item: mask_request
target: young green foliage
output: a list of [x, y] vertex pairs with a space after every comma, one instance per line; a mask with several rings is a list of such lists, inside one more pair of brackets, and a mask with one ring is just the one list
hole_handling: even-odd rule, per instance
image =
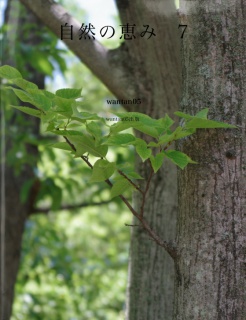
[[[29, 106], [11, 106], [31, 116], [39, 117], [47, 132], [51, 132], [59, 137], [58, 142], [49, 146], [71, 152], [76, 157], [81, 157], [92, 169], [91, 182], [96, 182], [105, 181], [112, 178], [114, 182], [111, 189], [111, 196], [114, 197], [122, 194], [128, 189], [133, 187], [141, 192], [133, 180], [142, 179], [135, 171], [119, 170], [116, 162], [110, 162], [107, 158], [108, 149], [115, 146], [126, 147], [133, 146], [140, 157], [143, 161], [149, 161], [155, 174], [161, 167], [166, 158], [183, 170], [189, 163], [194, 164], [195, 162], [188, 155], [170, 148], [174, 141], [191, 135], [195, 133], [197, 129], [208, 128], [237, 128], [233, 125], [207, 119], [208, 112], [207, 108], [200, 111], [194, 116], [180, 112], [174, 113], [178, 116], [184, 119], [184, 126], [179, 126], [173, 130], [171, 128], [174, 122], [168, 115], [159, 119], [154, 119], [147, 115], [136, 112], [132, 112], [114, 113], [122, 120], [110, 126], [106, 123], [104, 118], [92, 113], [81, 111], [80, 108], [83, 103], [81, 99], [81, 89], [74, 89], [68, 88], [57, 90], [54, 94], [45, 90], [41, 90], [34, 84], [23, 79], [19, 71], [12, 67], [5, 65], [0, 68], [0, 77], [8, 80], [15, 86], [6, 86], [5, 89], [12, 90], [15, 94], [22, 102], [32, 104], [33, 108]], [[126, 129], [133, 129], [141, 132], [150, 137], [151, 142], [147, 143], [144, 139], [136, 138], [133, 134], [124, 132]], [[89, 161], [89, 157], [98, 158], [92, 167]], [[64, 138], [60, 141], [59, 136]]]
[[106, 160], [102, 159], [100, 159], [95, 162], [95, 163], [92, 170], [93, 170], [91, 178], [91, 182], [99, 182], [104, 181], [108, 179], [114, 174], [116, 167], [115, 163], [114, 162], [110, 162]]

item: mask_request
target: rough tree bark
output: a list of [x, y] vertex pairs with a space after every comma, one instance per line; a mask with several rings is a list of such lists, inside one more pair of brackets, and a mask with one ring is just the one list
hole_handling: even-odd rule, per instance
[[[14, 288], [20, 260], [22, 235], [23, 235], [25, 222], [33, 207], [35, 194], [34, 188], [28, 200], [25, 204], [21, 203], [20, 198], [21, 189], [25, 181], [34, 177], [34, 168], [38, 156], [37, 147], [26, 144], [28, 154], [33, 158], [32, 166], [27, 164], [22, 166], [20, 174], [16, 176], [13, 166], [5, 164], [5, 178], [6, 210], [5, 233], [5, 270], [4, 284], [1, 282], [1, 289], [4, 285], [4, 299], [1, 299], [0, 308], [0, 312], [1, 320], [6, 320], [10, 319], [14, 294]], [[36, 33], [28, 34], [28, 39], [26, 34], [22, 32], [23, 23], [32, 23], [40, 29], [41, 23], [30, 11], [25, 9], [17, 0], [9, 0], [7, 6], [5, 14], [5, 23], [8, 23], [9, 28], [5, 36], [3, 60], [4, 64], [8, 64], [18, 68], [18, 64], [15, 55], [18, 51], [17, 47], [21, 43], [35, 46], [40, 42], [40, 38]], [[6, 124], [6, 154], [11, 148], [17, 131], [19, 135], [29, 132], [33, 136], [39, 136], [39, 122], [34, 118], [29, 116], [25, 117], [29, 124], [28, 128], [19, 125], [14, 112], [12, 117]], [[44, 76], [32, 69], [27, 62], [25, 66], [26, 71], [30, 71], [28, 80], [35, 82], [40, 88], [44, 88]]]
[[[134, 79], [134, 85], [139, 84], [137, 99], [144, 97], [144, 103], [139, 110], [153, 117], [159, 118], [166, 112], [170, 114], [178, 109], [180, 86], [179, 51], [180, 37], [177, 32], [178, 25], [175, 6], [173, 1], [160, 2], [138, 1], [132, 2], [119, 0], [117, 3], [122, 23], [133, 22], [139, 27], [147, 23], [155, 30], [156, 38], [147, 40], [141, 38], [137, 41], [125, 42], [132, 65], [127, 63], [133, 69]], [[174, 275], [173, 261], [163, 249], [155, 245], [141, 228], [133, 227], [131, 241], [126, 319], [132, 320], [165, 319], [172, 319]], [[175, 234], [177, 202], [176, 197], [176, 170], [174, 166], [167, 164], [152, 181], [145, 210], [145, 216], [154, 230], [165, 239], [173, 239]], [[144, 165], [138, 162], [137, 167], [142, 175], [147, 179], [149, 172], [148, 163]], [[134, 198], [135, 209], [139, 210], [141, 198], [137, 193]]]
[[[141, 0], [131, 1], [123, 0], [117, 3], [123, 24], [135, 24], [136, 39], [126, 41], [122, 46], [114, 50], [108, 50], [96, 41], [80, 40], [76, 37], [72, 40], [64, 40], [69, 48], [76, 54], [109, 89], [119, 99], [128, 99], [141, 98], [142, 104], [135, 106], [127, 106], [129, 110], [142, 112], [157, 118], [163, 116], [165, 112], [171, 113], [178, 109], [181, 79], [179, 51], [180, 35], [178, 31], [178, 21], [175, 6], [173, 0], [161, 1], [153, 1]], [[127, 318], [133, 320], [163, 319], [168, 320], [172, 318], [173, 276], [174, 278], [173, 263], [171, 259], [162, 248], [158, 248], [140, 229], [134, 228], [132, 235], [130, 265], [129, 269], [130, 279], [128, 290]], [[150, 191], [146, 207], [145, 214], [152, 227], [165, 239], [174, 238], [175, 233], [176, 205], [176, 168], [168, 164], [155, 178], [153, 185]], [[73, 25], [75, 34], [79, 30], [81, 23], [72, 18], [63, 8], [51, 0], [20, 0], [30, 9], [60, 38], [61, 26], [66, 24]], [[157, 36], [150, 39], [138, 37], [145, 28], [146, 23], [152, 28]], [[141, 173], [147, 177], [149, 168], [139, 164]], [[136, 199], [137, 207], [140, 199]]]
[[194, 138], [184, 139], [179, 145], [180, 149], [200, 163], [196, 165], [191, 165], [178, 174], [179, 186], [178, 242], [179, 256], [177, 263], [179, 273], [176, 280], [175, 307], [175, 319], [200, 319], [241, 320], [246, 319], [246, 214], [246, 142], [245, 125], [246, 103], [245, 95], [246, 79], [246, 0], [222, 1], [221, 2], [207, 1], [181, 1], [182, 24], [188, 24], [188, 31], [183, 42], [183, 78], [184, 86], [182, 100], [182, 110], [192, 114], [205, 107], [210, 107], [210, 118], [238, 125], [238, 129], [200, 130]]

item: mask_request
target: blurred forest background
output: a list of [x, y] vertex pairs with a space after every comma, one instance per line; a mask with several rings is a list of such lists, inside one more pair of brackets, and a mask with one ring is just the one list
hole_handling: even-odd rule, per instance
[[[123, 319], [127, 278], [128, 251], [130, 238], [130, 229], [123, 224], [131, 222], [131, 215], [118, 199], [110, 201], [109, 192], [105, 184], [89, 184], [90, 170], [78, 159], [73, 159], [69, 154], [46, 146], [56, 138], [47, 136], [40, 127], [41, 136], [37, 138], [30, 133], [28, 119], [18, 112], [13, 116], [13, 109], [6, 107], [6, 134], [11, 136], [14, 142], [5, 159], [18, 176], [26, 163], [32, 165], [33, 159], [26, 147], [27, 143], [38, 147], [39, 153], [38, 165], [34, 168], [36, 178], [27, 180], [21, 188], [21, 201], [25, 202], [33, 185], [37, 182], [41, 184], [35, 209], [26, 224], [22, 247], [22, 258], [15, 290], [15, 298], [11, 320], [31, 319], [70, 320], [82, 319], [99, 320]], [[26, 11], [21, 5], [22, 17], [21, 33], [16, 34], [16, 23], [3, 25], [2, 30], [8, 36], [5, 40], [12, 51], [12, 61], [25, 78], [30, 78], [32, 70], [45, 77], [46, 88], [53, 92], [62, 87], [83, 88], [84, 110], [109, 115], [110, 109], [105, 100], [114, 97], [71, 52], [47, 28], [34, 26], [26, 17]], [[81, 22], [88, 22], [88, 15], [76, 1], [59, 1]], [[116, 153], [118, 158], [125, 162], [133, 161], [133, 153], [118, 149]], [[18, 104], [11, 94], [2, 92], [2, 105]], [[119, 37], [103, 42], [108, 47], [118, 47]], [[32, 32], [42, 40], [38, 43], [26, 42]], [[120, 25], [119, 18], [115, 15], [114, 20], [116, 26]], [[13, 37], [17, 37], [14, 48], [10, 46]], [[18, 2], [12, 2], [12, 19], [15, 13], [13, 6]]]

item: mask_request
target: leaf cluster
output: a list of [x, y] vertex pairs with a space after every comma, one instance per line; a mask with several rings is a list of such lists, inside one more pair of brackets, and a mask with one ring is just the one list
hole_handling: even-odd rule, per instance
[[[40, 90], [35, 84], [24, 79], [18, 70], [6, 65], [0, 68], [0, 76], [10, 81], [14, 85], [5, 88], [13, 91], [18, 98], [23, 102], [33, 106], [12, 106], [12, 107], [32, 116], [40, 118], [46, 131], [64, 138], [62, 140], [51, 145], [52, 147], [68, 151], [75, 157], [81, 157], [92, 170], [91, 182], [107, 181], [111, 187], [111, 198], [120, 195], [129, 188], [134, 188], [140, 191], [135, 181], [142, 178], [132, 167], [119, 165], [107, 159], [109, 148], [116, 146], [126, 147], [133, 146], [143, 161], [149, 161], [154, 172], [158, 171], [163, 164], [164, 160], [168, 159], [183, 170], [189, 163], [196, 164], [188, 155], [170, 148], [175, 141], [189, 136], [195, 133], [197, 129], [212, 128], [236, 128], [232, 125], [208, 119], [208, 108], [200, 110], [195, 116], [180, 112], [174, 113], [183, 119], [183, 125], [172, 129], [174, 122], [167, 114], [159, 119], [154, 119], [147, 115], [137, 112], [114, 113], [121, 120], [111, 126], [101, 117], [96, 114], [81, 110], [83, 105], [81, 89], [64, 88], [58, 90], [54, 93], [44, 90]], [[134, 129], [144, 133], [148, 140], [141, 139], [132, 134], [124, 131], [130, 129]], [[93, 166], [90, 162], [91, 158], [95, 161]]]

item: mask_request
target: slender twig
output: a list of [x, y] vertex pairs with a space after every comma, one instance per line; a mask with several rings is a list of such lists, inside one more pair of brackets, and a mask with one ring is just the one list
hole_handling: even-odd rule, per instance
[[34, 208], [32, 213], [31, 214], [31, 215], [43, 213], [41, 214], [47, 214], [51, 211], [56, 211], [69, 210], [73, 210], [87, 207], [92, 206], [99, 206], [107, 204], [111, 202], [113, 200], [108, 200], [106, 201], [97, 202], [93, 203], [89, 203], [85, 202], [77, 204], [71, 205], [64, 205], [56, 209], [51, 209], [50, 207], [44, 208], [39, 208], [41, 207]]
[[[91, 169], [93, 168], [92, 164], [89, 162], [88, 157], [84, 156], [81, 156], [81, 157]], [[76, 149], [74, 145], [68, 140], [66, 136], [63, 136], [66, 141], [72, 149], [76, 152]]]
[[167, 149], [174, 141], [175, 140], [170, 140], [172, 141], [169, 141], [165, 147], [164, 146], [163, 151], [167, 150]]
[[[144, 218], [143, 215], [143, 210], [144, 208], [146, 195], [149, 189], [151, 179], [153, 175], [154, 171], [151, 165], [151, 170], [146, 186], [143, 196], [140, 215], [133, 207], [132, 207], [128, 201], [123, 195], [119, 195], [119, 196], [129, 209], [135, 217], [139, 220], [143, 227], [149, 235], [157, 244], [165, 249], [174, 260], [177, 258], [177, 250], [175, 245], [162, 240], [152, 229]], [[81, 156], [81, 157], [86, 164], [92, 169], [93, 169], [93, 165], [89, 162], [88, 158]], [[77, 150], [76, 149], [74, 145], [64, 136], [64, 138], [66, 141], [75, 152]], [[108, 179], [104, 181], [111, 187], [113, 186], [112, 182]]]
[[165, 249], [174, 260], [176, 260], [177, 256], [177, 251], [176, 244], [165, 241], [162, 240], [152, 229], [144, 218], [140, 217], [139, 220], [142, 224], [144, 228], [150, 236], [157, 244]]
[[150, 165], [151, 171], [147, 181], [145, 191], [144, 191], [141, 205], [140, 210], [140, 217], [143, 217], [144, 213], [144, 209], [146, 197], [148, 190], [149, 190], [150, 182], [152, 178], [154, 171], [151, 165], [151, 162]]
[[139, 219], [139, 215], [130, 204], [124, 196], [121, 195], [119, 196], [129, 209], [133, 214], [135, 217]]
[[[133, 214], [135, 216], [138, 218], [138, 214], [130, 204], [126, 198], [122, 195], [119, 195], [119, 196], [129, 209]], [[81, 156], [82, 160], [92, 169], [93, 169], [93, 165], [89, 162], [88, 158], [84, 156]], [[73, 150], [76, 151], [76, 149], [74, 145], [70, 142], [66, 136], [63, 136], [66, 141]], [[111, 188], [113, 185], [109, 179], [106, 179], [105, 181]]]
[[136, 189], [142, 194], [144, 194], [144, 192], [130, 179], [120, 170], [117, 170], [119, 174], [123, 176], [123, 177], [129, 181], [129, 183], [133, 185], [135, 189]]

